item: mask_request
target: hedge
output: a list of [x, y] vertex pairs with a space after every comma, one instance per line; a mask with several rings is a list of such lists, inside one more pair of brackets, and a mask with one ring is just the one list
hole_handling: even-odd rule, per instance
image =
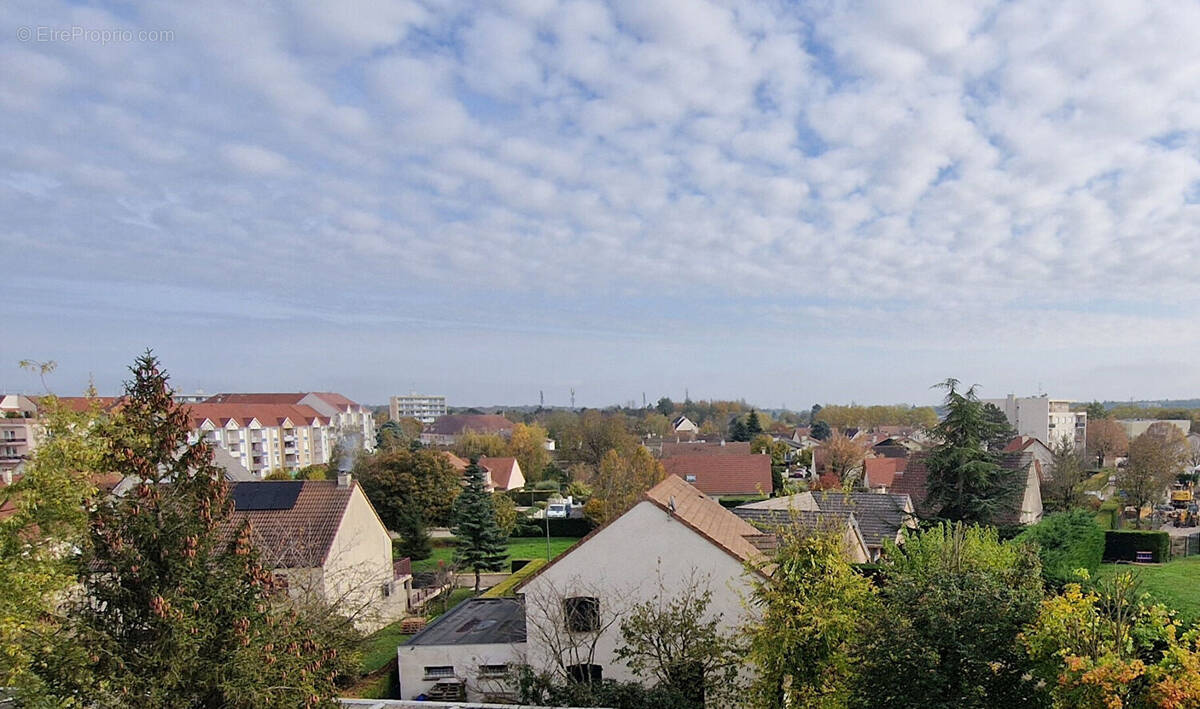
[[1097, 523], [1093, 514], [1085, 509], [1047, 515], [1040, 522], [1025, 529], [1016, 537], [1017, 541], [1037, 544], [1044, 579], [1052, 586], [1059, 586], [1076, 580], [1075, 572], [1079, 569], [1086, 569], [1093, 575], [1098, 569], [1105, 551], [1105, 532]]
[[[549, 518], [549, 536], [579, 538], [587, 535], [595, 526], [591, 521], [585, 518]], [[546, 519], [540, 520], [521, 520], [510, 536], [524, 538], [546, 536]]]
[[503, 581], [482, 594], [481, 597], [490, 598], [510, 597], [517, 586], [546, 564], [545, 559], [534, 559], [528, 561], [516, 571]]
[[1105, 545], [1103, 557], [1104, 561], [1136, 561], [1138, 551], [1148, 551], [1152, 553], [1151, 561], [1159, 563], [1169, 561], [1170, 557], [1170, 536], [1167, 532], [1157, 531], [1127, 530], [1107, 530], [1105, 534]]

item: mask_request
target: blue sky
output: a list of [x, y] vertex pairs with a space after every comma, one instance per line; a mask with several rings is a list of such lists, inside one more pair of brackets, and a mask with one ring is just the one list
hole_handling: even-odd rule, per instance
[[[59, 361], [53, 387], [74, 394], [93, 376], [101, 391], [115, 392], [132, 357], [153, 346], [182, 390], [337, 390], [369, 404], [412, 390], [446, 394], [454, 404], [547, 403], [600, 405], [661, 396], [740, 397], [762, 406], [805, 408], [814, 402], [931, 402], [930, 384], [950, 376], [980, 384], [985, 395], [1048, 393], [1072, 398], [1191, 397], [1200, 392], [1195, 272], [1200, 260], [1200, 92], [1200, 5], [1114, 2], [894, 3], [723, 3], [704, 0], [353, 3], [68, 3], [15, 1], [0, 5], [0, 228], [8, 304], [0, 344], [0, 389], [35, 390], [38, 381], [14, 366], [21, 357]], [[100, 42], [104, 29], [127, 32]]]

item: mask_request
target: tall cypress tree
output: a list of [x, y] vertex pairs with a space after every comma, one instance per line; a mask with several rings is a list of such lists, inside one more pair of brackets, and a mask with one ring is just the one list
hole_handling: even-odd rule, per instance
[[454, 557], [457, 562], [473, 570], [475, 575], [475, 591], [479, 592], [481, 572], [494, 572], [503, 570], [507, 557], [506, 538], [497, 522], [490, 494], [486, 490], [484, 472], [473, 457], [465, 473], [466, 485], [455, 501], [453, 511], [454, 524], [452, 531], [459, 540]]

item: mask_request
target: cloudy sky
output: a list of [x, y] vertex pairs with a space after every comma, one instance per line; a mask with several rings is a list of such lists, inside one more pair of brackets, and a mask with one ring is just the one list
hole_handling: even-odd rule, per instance
[[930, 383], [952, 376], [982, 385], [984, 395], [1048, 393], [1073, 398], [1186, 397], [1200, 395], [1200, 290], [1200, 6], [1192, 3], [1070, 2], [941, 3], [726, 3], [704, 0], [327, 3], [119, 3], [112, 6], [17, 0], [0, 4], [0, 241], [6, 284], [0, 355], [0, 389], [37, 390], [38, 381], [14, 366], [21, 357], [58, 361], [53, 388], [75, 394], [91, 375], [105, 393], [118, 390], [125, 365], [146, 346], [155, 348], [183, 391], [336, 389], [369, 404], [412, 390], [449, 395], [452, 404], [536, 403], [541, 389], [548, 404], [597, 405], [662, 396], [742, 397], [761, 406], [804, 408], [815, 402], [931, 402]]

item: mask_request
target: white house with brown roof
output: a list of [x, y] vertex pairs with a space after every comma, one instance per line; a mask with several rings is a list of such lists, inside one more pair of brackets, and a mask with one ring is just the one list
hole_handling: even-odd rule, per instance
[[288, 594], [299, 599], [308, 596], [321, 598], [352, 619], [366, 633], [404, 616], [413, 579], [406, 569], [393, 564], [391, 537], [359, 485], [344, 473], [335, 481], [271, 481], [238, 483], [230, 486], [236, 509], [226, 527], [232, 533], [244, 522], [249, 523], [251, 540]]
[[677, 595], [693, 584], [706, 588], [713, 594], [709, 610], [731, 629], [741, 625], [747, 612], [742, 600], [752, 592], [744, 567], [747, 561], [763, 558], [754, 543], [763, 539], [763, 534], [681, 479], [671, 475], [648, 492], [642, 501], [619, 517], [594, 532], [525, 582], [518, 591], [525, 597], [527, 658], [532, 667], [564, 673], [576, 672], [620, 680], [637, 680], [614, 653], [621, 642], [617, 620], [636, 603]]
[[526, 481], [516, 457], [482, 457], [478, 459], [478, 464], [485, 470], [485, 486], [488, 491], [505, 491], [523, 488]]

